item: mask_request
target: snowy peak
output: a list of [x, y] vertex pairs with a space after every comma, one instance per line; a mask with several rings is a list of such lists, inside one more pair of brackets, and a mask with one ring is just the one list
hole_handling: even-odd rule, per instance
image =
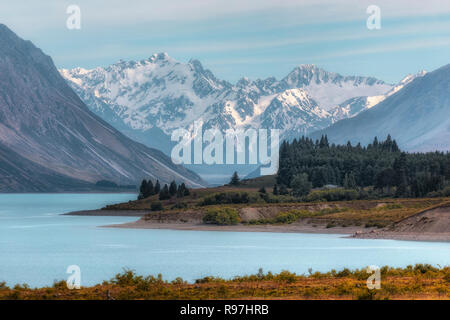
[[174, 61], [167, 53], [163, 52], [159, 53], [156, 53], [151, 56], [151, 57], [147, 60], [151, 62], [161, 61], [172, 62]]
[[409, 74], [403, 78], [403, 79], [399, 82], [403, 84], [407, 84], [409, 83], [416, 78], [421, 77], [427, 74], [427, 72], [426, 70], [422, 70], [415, 74]]
[[278, 95], [276, 98], [278, 100], [282, 103], [286, 105], [299, 105], [307, 101], [310, 101], [311, 99], [306, 91], [302, 89], [289, 89]]
[[323, 128], [331, 124], [330, 118], [330, 114], [326, 111], [319, 107], [316, 101], [310, 97], [307, 91], [303, 89], [288, 89], [276, 96], [262, 114], [258, 117], [258, 121], [263, 128], [272, 128], [281, 129], [283, 138], [288, 138], [304, 134], [310, 132], [319, 128]]
[[401, 84], [402, 88], [394, 93], [388, 95], [385, 99], [368, 110], [359, 114], [355, 117], [338, 122], [326, 129], [316, 133], [313, 137], [318, 137], [322, 134], [327, 134], [335, 142], [341, 143], [350, 140], [352, 143], [358, 141], [365, 144], [371, 141], [374, 136], [385, 137], [389, 134], [395, 137], [401, 148], [410, 151], [421, 151], [450, 150], [450, 64], [429, 73], [421, 72], [414, 77], [409, 76]]
[[349, 99], [360, 96], [375, 95], [380, 95], [384, 94], [392, 88], [392, 86], [382, 81], [372, 77], [352, 76], [343, 76], [337, 73], [330, 72], [312, 65], [300, 65], [285, 77], [281, 81], [282, 86], [286, 88], [305, 88], [313, 98], [317, 101], [322, 108], [329, 110]]
[[387, 97], [393, 94], [394, 94], [413, 81], [418, 78], [424, 76], [428, 73], [424, 70], [422, 70], [415, 74], [409, 74], [405, 77], [396, 85], [388, 92], [386, 93], [385, 97]]
[[351, 84], [356, 87], [363, 85], [381, 85], [385, 84], [385, 82], [372, 77], [352, 76], [343, 76], [337, 73], [327, 71], [314, 65], [307, 64], [305, 65], [301, 65], [297, 67], [281, 81], [286, 83], [292, 87], [302, 87], [307, 86], [312, 84], [331, 83], [340, 84], [347, 83]]
[[[328, 112], [321, 108], [319, 106], [315, 100], [310, 96], [306, 90], [302, 89], [288, 89], [276, 97], [273, 102], [275, 101], [279, 102], [279, 106], [284, 110], [294, 110], [296, 109], [302, 112], [306, 113], [312, 117], [316, 118], [327, 118], [331, 115]], [[319, 119], [315, 119], [316, 121]]]
[[427, 72], [423, 70], [415, 74], [410, 74], [405, 77], [396, 85], [391, 88], [386, 94], [382, 95], [371, 96], [361, 97], [355, 97], [345, 101], [335, 108], [329, 111], [333, 117], [333, 122], [343, 119], [347, 118], [351, 118], [357, 115], [363, 111], [370, 109], [377, 105], [383, 101], [388, 97], [398, 92], [410, 83], [416, 79], [424, 76]]
[[[61, 70], [61, 74], [72, 84], [74, 88], [97, 113], [105, 113], [104, 109], [108, 106], [123, 119], [124, 123], [134, 129], [145, 130], [152, 128], [155, 124], [166, 132], [175, 127], [189, 125], [199, 114], [203, 114], [211, 103], [216, 100], [218, 95], [231, 86], [227, 82], [218, 80], [210, 71], [204, 68], [198, 60], [192, 60], [187, 64], [179, 63], [165, 53], [153, 54], [149, 59], [138, 61], [121, 61], [105, 68], [98, 68], [91, 70], [78, 69], [68, 70]], [[97, 99], [102, 103], [93, 102]]]
[[[174, 129], [190, 127], [196, 119], [202, 118], [205, 129], [213, 127], [222, 130], [233, 128], [260, 127], [281, 129], [282, 137], [324, 128], [339, 119], [349, 117], [366, 108], [369, 103], [376, 103], [372, 97], [383, 96], [395, 87], [372, 77], [346, 76], [327, 71], [314, 65], [299, 65], [280, 81], [273, 77], [253, 80], [243, 76], [235, 85], [219, 79], [197, 60], [193, 59], [186, 63], [179, 62], [164, 53], [158, 53], [145, 60], [139, 61], [121, 61], [106, 68], [61, 70], [61, 74], [65, 77], [72, 87], [96, 114], [141, 142], [168, 151], [170, 142], [161, 147], [150, 133], [157, 129], [169, 138]], [[369, 97], [353, 110], [342, 108], [337, 112], [335, 107], [357, 97]]]

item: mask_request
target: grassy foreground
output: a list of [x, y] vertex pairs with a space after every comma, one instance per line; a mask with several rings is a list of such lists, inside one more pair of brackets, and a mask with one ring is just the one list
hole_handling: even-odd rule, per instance
[[381, 289], [368, 290], [366, 282], [370, 274], [364, 270], [351, 270], [331, 271], [326, 273], [314, 272], [310, 270], [308, 275], [299, 275], [286, 271], [276, 274], [259, 272], [255, 275], [238, 277], [228, 280], [210, 277], [196, 280], [195, 283], [188, 283], [179, 278], [170, 282], [164, 281], [160, 275], [156, 277], [150, 276], [146, 277], [138, 276], [129, 270], [117, 275], [111, 280], [95, 286], [71, 290], [67, 288], [65, 281], [55, 282], [54, 286], [35, 289], [31, 289], [24, 285], [17, 285], [13, 288], [9, 288], [0, 282], [0, 299], [49, 299], [54, 300], [95, 299], [189, 299], [196, 300], [221, 299], [357, 299], [450, 299], [450, 267], [437, 268], [429, 265], [418, 264], [404, 268], [391, 268], [386, 266], [381, 268]]

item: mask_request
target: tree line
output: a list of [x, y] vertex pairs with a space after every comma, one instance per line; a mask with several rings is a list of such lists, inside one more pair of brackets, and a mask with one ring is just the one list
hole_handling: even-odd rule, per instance
[[165, 184], [162, 188], [158, 179], [154, 185], [151, 180], [147, 180], [143, 179], [141, 183], [139, 191], [138, 200], [144, 199], [154, 195], [159, 195], [159, 200], [165, 200], [169, 199], [174, 196], [181, 198], [190, 194], [190, 190], [186, 187], [185, 183], [178, 184], [173, 180], [169, 185]]
[[297, 190], [299, 194], [303, 194], [311, 188], [318, 188], [330, 185], [339, 186], [349, 189], [372, 187], [381, 193], [403, 197], [421, 197], [434, 192], [438, 192], [448, 186], [450, 181], [450, 154], [445, 152], [411, 153], [402, 152], [393, 138], [389, 134], [385, 141], [380, 141], [375, 137], [372, 143], [366, 146], [353, 145], [349, 142], [345, 145], [330, 144], [326, 135], [315, 141], [306, 137], [295, 139], [291, 142], [283, 141], [280, 147], [279, 168], [277, 178], [277, 193], [282, 188], [288, 187]]

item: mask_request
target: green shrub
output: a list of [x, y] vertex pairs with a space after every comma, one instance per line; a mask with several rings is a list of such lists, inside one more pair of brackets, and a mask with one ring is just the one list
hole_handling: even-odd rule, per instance
[[240, 223], [240, 218], [237, 210], [232, 208], [225, 207], [221, 208], [212, 208], [207, 210], [203, 217], [203, 222], [207, 224], [228, 225], [234, 225]]
[[343, 201], [354, 200], [359, 199], [359, 193], [357, 190], [349, 189], [333, 189], [329, 190], [323, 190], [313, 191], [303, 199], [308, 202], [321, 201]]
[[303, 218], [310, 217], [314, 217], [346, 211], [350, 209], [346, 208], [327, 208], [317, 211], [299, 210], [295, 209], [284, 212], [279, 213], [276, 217], [272, 218], [262, 218], [254, 220], [250, 220], [248, 223], [253, 225], [268, 224], [290, 224], [297, 221], [298, 219]]
[[366, 288], [360, 290], [357, 295], [357, 300], [376, 300], [376, 293], [378, 293], [374, 290], [370, 290]]
[[154, 202], [152, 203], [151, 204], [151, 211], [159, 211], [163, 210], [163, 207], [161, 202]]
[[448, 186], [443, 189], [442, 190], [429, 192], [427, 195], [427, 197], [449, 197], [450, 195], [450, 186]]
[[293, 283], [296, 281], [297, 277], [298, 276], [294, 273], [289, 272], [289, 271], [284, 270], [279, 273], [279, 274], [275, 276], [275, 280], [278, 281], [282, 282]]
[[304, 173], [302, 174], [298, 174], [294, 176], [291, 182], [291, 186], [293, 190], [293, 194], [296, 196], [305, 196], [309, 194], [312, 188], [312, 184], [309, 180], [308, 174]]
[[290, 224], [298, 220], [299, 218], [299, 216], [294, 212], [284, 212], [277, 215], [274, 220], [275, 223]]
[[386, 222], [374, 221], [370, 221], [365, 224], [365, 228], [369, 228], [373, 227], [378, 228], [383, 228], [387, 226], [387, 223]]
[[450, 272], [446, 273], [444, 277], [443, 278], [443, 279], [445, 282], [450, 284]]
[[185, 209], [189, 206], [186, 203], [182, 202], [178, 202], [172, 206], [171, 209]]
[[387, 210], [400, 209], [405, 207], [400, 203], [390, 203], [392, 204], [388, 204], [378, 207], [377, 210]]
[[240, 204], [245, 203], [256, 202], [256, 199], [250, 198], [248, 193], [246, 192], [221, 192], [223, 193], [218, 193], [205, 197], [200, 203], [201, 206], [215, 205], [222, 204]]

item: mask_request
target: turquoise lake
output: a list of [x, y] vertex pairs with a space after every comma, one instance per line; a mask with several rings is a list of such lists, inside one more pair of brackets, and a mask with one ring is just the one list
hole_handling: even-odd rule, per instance
[[101, 228], [105, 225], [129, 222], [138, 219], [123, 217], [80, 217], [59, 215], [69, 211], [100, 208], [105, 205], [135, 199], [136, 194], [0, 194], [0, 280], [10, 285], [26, 283], [33, 287], [51, 285], [54, 281], [67, 279], [66, 269], [70, 265], [78, 265], [81, 270], [81, 285], [92, 285], [109, 279], [125, 268], [133, 269], [140, 274], [145, 275], [161, 273], [165, 279], [171, 280], [177, 277], [190, 281], [209, 275], [231, 278], [236, 275], [255, 274], [261, 267], [265, 272], [287, 270], [298, 273], [306, 273], [310, 267], [315, 271], [328, 271], [332, 269], [361, 268], [370, 265], [406, 266], [417, 263], [428, 263], [441, 266], [450, 265], [450, 243], [351, 239], [339, 235], [248, 232], [219, 232]]

